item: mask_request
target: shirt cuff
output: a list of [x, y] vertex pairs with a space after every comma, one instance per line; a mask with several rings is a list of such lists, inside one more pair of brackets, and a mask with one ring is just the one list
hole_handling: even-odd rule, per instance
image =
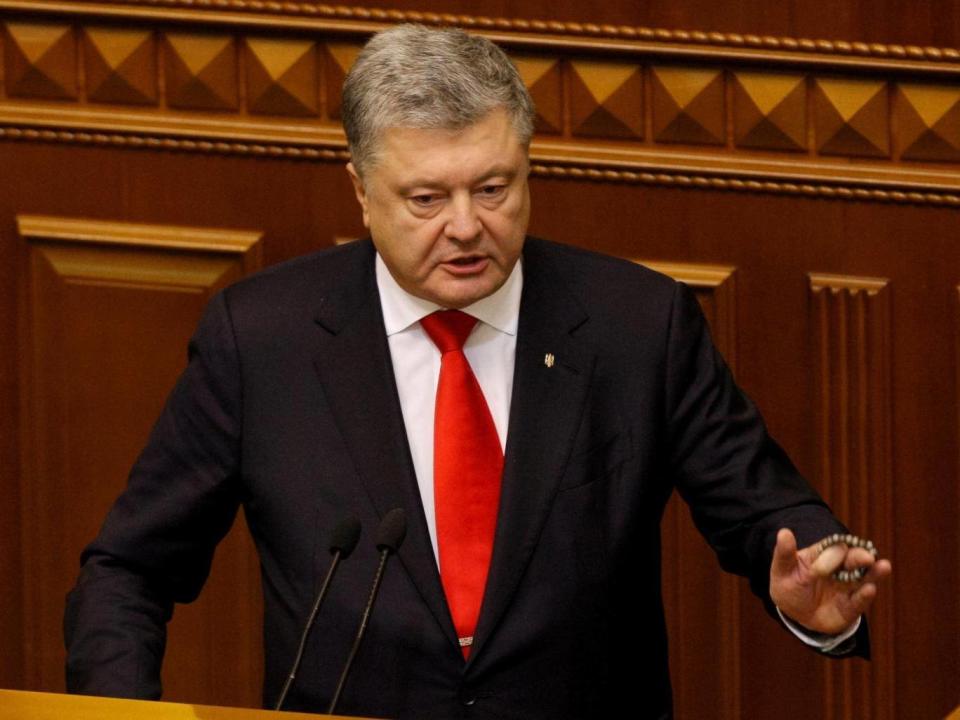
[[862, 616], [858, 617], [854, 623], [841, 633], [835, 635], [815, 632], [803, 627], [783, 614], [777, 606], [777, 612], [781, 620], [790, 631], [805, 644], [828, 654], [836, 649], [855, 634], [859, 628], [862, 620]]

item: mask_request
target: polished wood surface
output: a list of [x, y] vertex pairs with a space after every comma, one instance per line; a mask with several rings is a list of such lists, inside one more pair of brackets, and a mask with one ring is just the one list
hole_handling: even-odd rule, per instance
[[63, 720], [68, 717], [77, 720], [176, 720], [311, 720], [333, 719], [341, 716], [285, 712], [281, 713], [270, 711], [233, 708], [228, 707], [106, 698], [8, 690], [0, 690], [0, 720]]
[[[339, 120], [339, 85], [365, 36], [393, 20], [453, 21], [491, 35], [511, 53], [538, 104], [537, 134], [532, 150], [533, 233], [652, 265], [694, 287], [722, 352], [788, 452], [856, 533], [870, 538], [894, 561], [894, 578], [870, 614], [875, 659], [835, 664], [809, 652], [764, 616], [748, 587], [721, 572], [676, 498], [664, 517], [664, 590], [678, 718], [858, 718], [943, 717], [959, 702], [953, 670], [960, 661], [960, 324], [960, 3], [848, 0], [833, 3], [827, 24], [822, 6], [799, 2], [610, 2], [587, 11], [571, 1], [388, 0], [334, 8], [301, 1], [281, 4], [109, 1], [0, 0], [0, 483], [5, 501], [0, 506], [0, 685], [35, 690], [63, 690], [62, 599], [76, 577], [78, 553], [95, 532], [185, 358], [185, 344], [206, 298], [225, 283], [260, 268], [364, 233], [343, 165], [347, 157]], [[261, 668], [257, 565], [240, 519], [218, 555], [202, 599], [176, 611], [165, 672], [165, 699], [258, 706]]]

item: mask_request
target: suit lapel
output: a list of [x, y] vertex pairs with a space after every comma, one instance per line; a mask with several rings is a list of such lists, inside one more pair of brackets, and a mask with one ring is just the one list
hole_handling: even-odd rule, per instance
[[536, 241], [528, 241], [524, 256], [524, 286], [520, 312], [511, 408], [498, 520], [490, 571], [470, 661], [474, 661], [508, 606], [534, 550], [554, 497], [581, 417], [593, 367], [593, 357], [573, 335], [573, 331], [587, 320], [584, 310], [567, 292], [558, 274]]
[[376, 284], [372, 246], [367, 242], [368, 248], [354, 252], [358, 266], [343, 270], [338, 288], [321, 299], [316, 315], [319, 344], [314, 360], [325, 394], [354, 464], [379, 517], [396, 507], [403, 507], [407, 517], [407, 535], [398, 555], [418, 591], [454, 645], [456, 637], [439, 578], [405, 432]]
[[[582, 412], [593, 369], [593, 356], [572, 334], [588, 318], [580, 305], [567, 293], [541, 246], [530, 240], [524, 254], [524, 288], [521, 304], [510, 416], [499, 512], [493, 555], [470, 663], [474, 662], [511, 601], [534, 550], [556, 492]], [[339, 273], [346, 280], [319, 302], [316, 318], [319, 343], [313, 360], [326, 396], [367, 494], [380, 517], [395, 507], [404, 507], [408, 520], [408, 535], [398, 555], [413, 583], [455, 649], [457, 640], [436, 566], [404, 428], [376, 285], [372, 246], [368, 244], [350, 259], [358, 264]], [[547, 353], [554, 355], [552, 364], [546, 361]]]

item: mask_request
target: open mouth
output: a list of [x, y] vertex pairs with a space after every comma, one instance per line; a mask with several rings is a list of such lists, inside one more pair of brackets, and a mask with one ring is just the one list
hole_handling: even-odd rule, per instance
[[443, 265], [449, 272], [456, 274], [472, 274], [482, 271], [486, 266], [488, 262], [487, 258], [483, 256], [466, 256], [452, 259], [444, 262]]

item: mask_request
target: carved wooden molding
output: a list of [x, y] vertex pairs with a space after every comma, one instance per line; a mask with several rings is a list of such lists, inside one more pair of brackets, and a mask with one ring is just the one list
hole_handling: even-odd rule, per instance
[[[779, 68], [746, 38], [725, 37], [738, 53], [722, 57], [696, 32], [652, 31], [622, 47], [598, 36], [586, 25], [524, 21], [459, 20], [507, 46], [538, 107], [537, 134], [531, 149], [534, 175], [555, 178], [812, 196], [833, 199], [960, 206], [960, 65], [949, 52], [903, 52], [905, 65], [879, 67], [850, 43], [803, 43], [803, 61]], [[399, 20], [448, 21], [452, 18], [408, 11], [379, 11], [301, 3], [270, 3], [251, 0], [66, 2], [47, 0], [0, 0], [0, 140], [110, 145], [138, 149], [250, 155], [332, 162], [349, 159], [339, 117], [340, 86], [366, 35]], [[290, 26], [290, 17], [302, 18], [307, 25]]]
[[28, 241], [54, 241], [149, 247], [183, 250], [232, 253], [243, 255], [253, 251], [255, 255], [254, 261], [260, 265], [259, 249], [262, 233], [254, 231], [188, 227], [120, 222], [46, 216], [18, 215], [16, 219], [19, 236]]
[[638, 261], [647, 267], [686, 284], [695, 290], [700, 298], [702, 304], [709, 302], [709, 306], [705, 307], [715, 343], [730, 367], [735, 371], [737, 354], [736, 339], [736, 268], [729, 266], [683, 263], [660, 261]]
[[819, 184], [774, 180], [747, 179], [733, 174], [702, 175], [679, 172], [646, 172], [606, 168], [602, 166], [575, 167], [537, 163], [531, 166], [531, 173], [536, 176], [566, 179], [676, 187], [682, 189], [694, 189], [814, 197], [826, 199], [956, 207], [960, 205], [960, 195], [952, 192], [923, 191], [902, 189], [892, 182], [889, 189], [865, 187], [841, 183], [831, 184]]
[[[893, 482], [892, 397], [892, 319], [890, 282], [886, 279], [810, 273], [809, 286], [814, 338], [820, 456], [817, 484], [836, 513], [848, 523], [854, 533], [873, 539], [883, 554], [893, 547]], [[877, 639], [872, 664], [854, 667], [825, 666], [823, 718], [851, 717], [850, 698], [856, 698], [856, 715], [876, 719], [894, 717], [894, 601], [890, 597], [871, 610], [871, 634]]]
[[102, 0], [98, 2], [74, 2], [68, 6], [61, 0], [3, 0], [0, 7], [23, 10], [113, 15], [135, 15], [136, 10], [161, 8], [196, 10], [229, 22], [231, 13], [325, 20], [334, 19], [384, 23], [413, 22], [434, 25], [454, 25], [478, 31], [499, 31], [569, 36], [573, 38], [636, 40], [668, 44], [693, 45], [751, 51], [783, 51], [813, 55], [851, 56], [858, 59], [871, 58], [909, 60], [928, 60], [951, 63], [960, 62], [959, 49], [848, 41], [705, 31], [536, 19], [508, 18], [336, 5], [315, 2], [263, 0]]

